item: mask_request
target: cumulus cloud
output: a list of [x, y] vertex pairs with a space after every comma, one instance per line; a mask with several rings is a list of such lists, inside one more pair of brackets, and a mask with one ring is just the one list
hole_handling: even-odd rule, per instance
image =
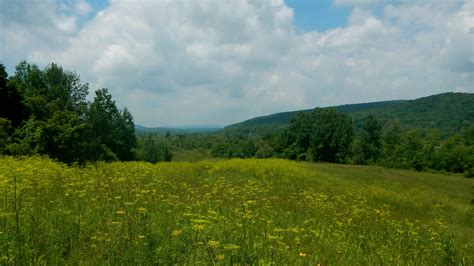
[[[466, 3], [435, 1], [391, 5], [385, 4], [381, 15], [374, 15], [366, 4], [354, 6], [347, 25], [322, 32], [302, 32], [293, 25], [293, 12], [282, 0], [243, 1], [228, 1], [206, 0], [198, 1], [172, 0], [113, 1], [80, 29], [75, 22], [78, 16], [90, 12], [89, 8], [77, 9], [77, 5], [68, 5], [76, 10], [73, 14], [61, 10], [60, 5], [52, 1], [36, 5], [21, 6], [21, 1], [8, 2], [9, 11], [0, 11], [0, 16], [10, 18], [8, 22], [2, 21], [2, 58], [10, 64], [15, 64], [21, 57], [44, 65], [53, 61], [78, 72], [93, 88], [108, 87], [120, 105], [129, 107], [138, 123], [149, 125], [166, 125], [220, 123], [225, 124], [272, 112], [356, 102], [418, 97], [453, 90], [473, 92], [473, 2]], [[22, 14], [17, 18], [10, 13], [15, 10]], [[338, 0], [335, 4], [344, 4], [348, 1]], [[41, 18], [33, 18], [41, 10]]]

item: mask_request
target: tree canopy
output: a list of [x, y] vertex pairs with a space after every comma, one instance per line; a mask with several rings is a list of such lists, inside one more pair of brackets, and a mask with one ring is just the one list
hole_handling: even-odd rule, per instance
[[9, 78], [3, 65], [0, 65], [0, 83], [1, 109], [0, 144], [2, 153], [16, 155], [40, 154], [49, 156], [63, 162], [70, 163], [82, 163], [99, 159], [108, 160], [134, 160], [132, 149], [136, 146], [133, 117], [127, 109], [119, 110], [107, 89], [101, 89], [96, 92], [96, 96], [90, 104], [87, 99], [89, 88], [87, 83], [82, 83], [78, 74], [64, 69], [60, 66], [53, 63], [42, 69], [35, 65], [24, 61], [17, 65], [15, 74]]

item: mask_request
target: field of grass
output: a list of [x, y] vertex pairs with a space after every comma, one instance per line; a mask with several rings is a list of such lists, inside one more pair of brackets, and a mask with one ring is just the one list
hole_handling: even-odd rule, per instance
[[211, 160], [215, 158], [209, 153], [211, 152], [207, 150], [195, 149], [191, 150], [185, 149], [178, 149], [173, 152], [173, 157], [172, 161], [179, 162], [193, 162], [205, 160]]
[[474, 261], [474, 206], [471, 202], [474, 197], [474, 180], [455, 175], [445, 175], [360, 166], [302, 163], [274, 159], [264, 160], [234, 160], [162, 163], [155, 165], [144, 163], [102, 163], [84, 168], [69, 167], [41, 158], [12, 159], [0, 157], [0, 264], [79, 264], [86, 265], [109, 264], [186, 264], [190, 265], [227, 264], [329, 265], [408, 264], [436, 265], [457, 264], [472, 265]]

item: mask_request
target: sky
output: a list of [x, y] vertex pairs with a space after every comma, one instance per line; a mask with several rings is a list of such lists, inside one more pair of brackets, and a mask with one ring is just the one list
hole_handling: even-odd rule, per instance
[[474, 1], [446, 0], [234, 0], [27, 0], [0, 0], [0, 62], [6, 66], [9, 74], [14, 75], [14, 66], [24, 59], [43, 67], [53, 62], [80, 74], [82, 82], [89, 83], [91, 98], [96, 89], [107, 87], [120, 108], [127, 107], [133, 114], [135, 123], [146, 126], [162, 126], [214, 124], [227, 125], [254, 117], [278, 112], [353, 103], [398, 99], [412, 99], [450, 91], [474, 93]]

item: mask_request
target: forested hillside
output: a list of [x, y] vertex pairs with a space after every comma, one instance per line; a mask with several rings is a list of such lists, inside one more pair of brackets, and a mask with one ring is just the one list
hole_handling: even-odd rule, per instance
[[[363, 120], [367, 115], [372, 115], [380, 121], [382, 126], [391, 121], [397, 121], [401, 127], [406, 129], [413, 128], [417, 128], [421, 131], [424, 132], [434, 129], [438, 130], [443, 138], [458, 133], [462, 134], [470, 125], [474, 124], [474, 94], [470, 93], [445, 93], [411, 100], [386, 101], [369, 103], [344, 105], [332, 107], [341, 112], [345, 113], [353, 119], [355, 129], [358, 130], [362, 128]], [[250, 132], [257, 133], [286, 127], [289, 123], [299, 112], [310, 113], [313, 109], [280, 113], [258, 117], [239, 123], [228, 126], [226, 130], [233, 132]]]

